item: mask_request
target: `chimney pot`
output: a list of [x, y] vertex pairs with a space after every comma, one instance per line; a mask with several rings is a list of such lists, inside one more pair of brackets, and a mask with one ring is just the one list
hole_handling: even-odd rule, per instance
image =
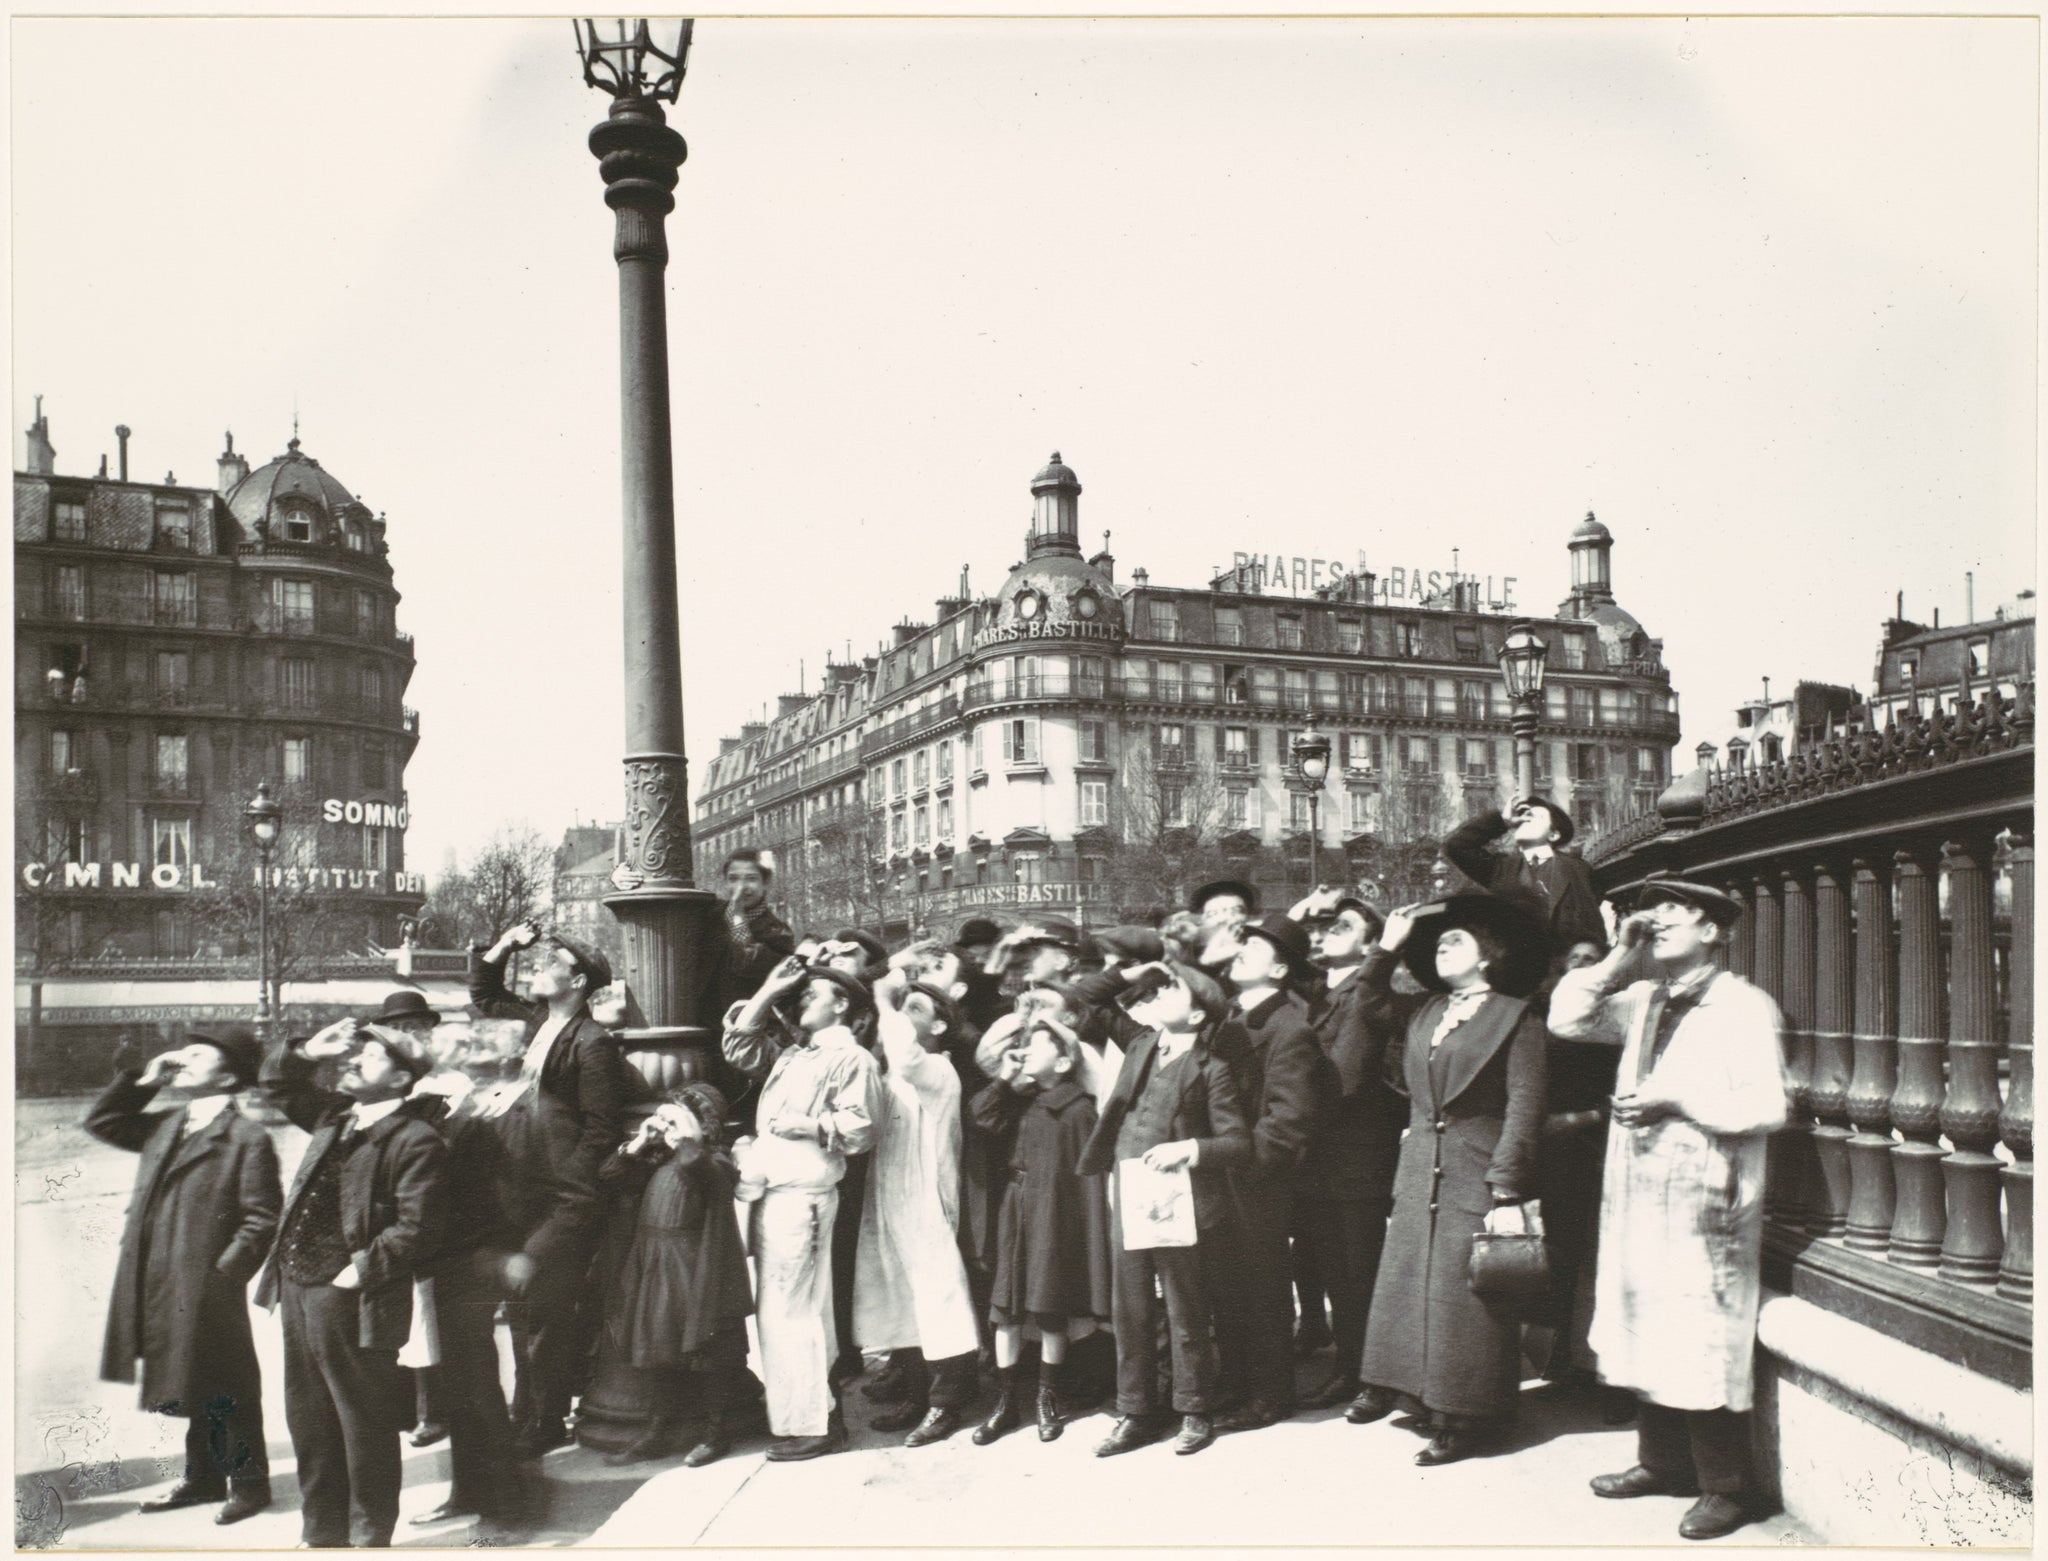
[[128, 480], [129, 474], [128, 443], [132, 430], [125, 424], [116, 426], [115, 431], [118, 443], [119, 479], [124, 482]]

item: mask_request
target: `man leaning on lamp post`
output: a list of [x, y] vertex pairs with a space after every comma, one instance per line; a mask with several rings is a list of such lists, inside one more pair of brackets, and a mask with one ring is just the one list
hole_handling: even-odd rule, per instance
[[[1681, 1538], [1708, 1539], [1731, 1533], [1759, 1515], [1750, 1448], [1753, 1354], [1760, 1293], [1761, 1228], [1767, 1136], [1787, 1120], [1777, 1007], [1765, 993], [1716, 964], [1713, 955], [1742, 911], [1739, 900], [1710, 886], [1655, 874], [1640, 888], [1606, 959], [1561, 975], [1550, 1005], [1549, 1028], [1562, 1039], [1623, 1045], [1604, 1173], [1591, 1345], [1603, 1380], [1636, 1393], [1639, 1402], [1637, 1466], [1590, 1482], [1599, 1496], [1698, 1495], [1678, 1526]], [[1662, 978], [1621, 985], [1637, 947], [1646, 942]]]

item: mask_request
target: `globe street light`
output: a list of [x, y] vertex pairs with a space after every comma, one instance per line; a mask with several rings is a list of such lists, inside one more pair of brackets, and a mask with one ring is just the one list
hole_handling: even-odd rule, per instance
[[1515, 753], [1517, 799], [1535, 795], [1535, 734], [1543, 696], [1547, 644], [1526, 619], [1513, 624], [1502, 645], [1498, 660], [1511, 706], [1511, 724]]
[[1292, 752], [1294, 767], [1307, 791], [1310, 813], [1309, 887], [1313, 890], [1319, 883], [1319, 804], [1328, 771], [1332, 748], [1329, 738], [1316, 730], [1311, 717], [1307, 726], [1293, 741]]
[[255, 797], [246, 804], [244, 814], [247, 830], [259, 856], [259, 990], [255, 1021], [258, 1037], [266, 1046], [271, 1038], [272, 1016], [272, 998], [268, 920], [268, 892], [270, 884], [270, 859], [281, 832], [282, 807], [269, 795], [267, 781], [259, 781]]

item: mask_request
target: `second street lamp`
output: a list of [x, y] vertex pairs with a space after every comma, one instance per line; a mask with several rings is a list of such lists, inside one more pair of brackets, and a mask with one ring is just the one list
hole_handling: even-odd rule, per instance
[[259, 781], [256, 794], [245, 807], [244, 814], [247, 829], [258, 854], [259, 914], [258, 938], [259, 950], [259, 990], [255, 1024], [259, 1040], [267, 1046], [271, 1038], [272, 1021], [271, 952], [268, 930], [268, 905], [270, 881], [270, 859], [281, 832], [282, 808], [269, 794], [267, 781]]
[[1306, 729], [1295, 738], [1292, 746], [1294, 767], [1307, 792], [1310, 816], [1309, 848], [1309, 886], [1312, 891], [1319, 886], [1320, 798], [1327, 777], [1332, 748], [1328, 736], [1316, 731], [1312, 717]]
[[1511, 626], [1499, 653], [1499, 663], [1511, 708], [1511, 729], [1514, 743], [1517, 799], [1535, 796], [1535, 735], [1543, 694], [1548, 645], [1526, 619]]

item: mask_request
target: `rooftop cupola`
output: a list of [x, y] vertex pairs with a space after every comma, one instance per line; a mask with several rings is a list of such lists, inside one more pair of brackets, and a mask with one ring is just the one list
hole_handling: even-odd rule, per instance
[[1082, 489], [1076, 474], [1062, 462], [1059, 452], [1054, 451], [1048, 464], [1032, 479], [1031, 490], [1034, 499], [1032, 527], [1027, 539], [1027, 559], [1052, 552], [1081, 557], [1078, 529], [1078, 499]]
[[1569, 544], [1571, 556], [1571, 604], [1577, 616], [1586, 616], [1590, 609], [1614, 601], [1611, 571], [1612, 535], [1606, 526], [1589, 510], [1584, 520], [1573, 532]]

